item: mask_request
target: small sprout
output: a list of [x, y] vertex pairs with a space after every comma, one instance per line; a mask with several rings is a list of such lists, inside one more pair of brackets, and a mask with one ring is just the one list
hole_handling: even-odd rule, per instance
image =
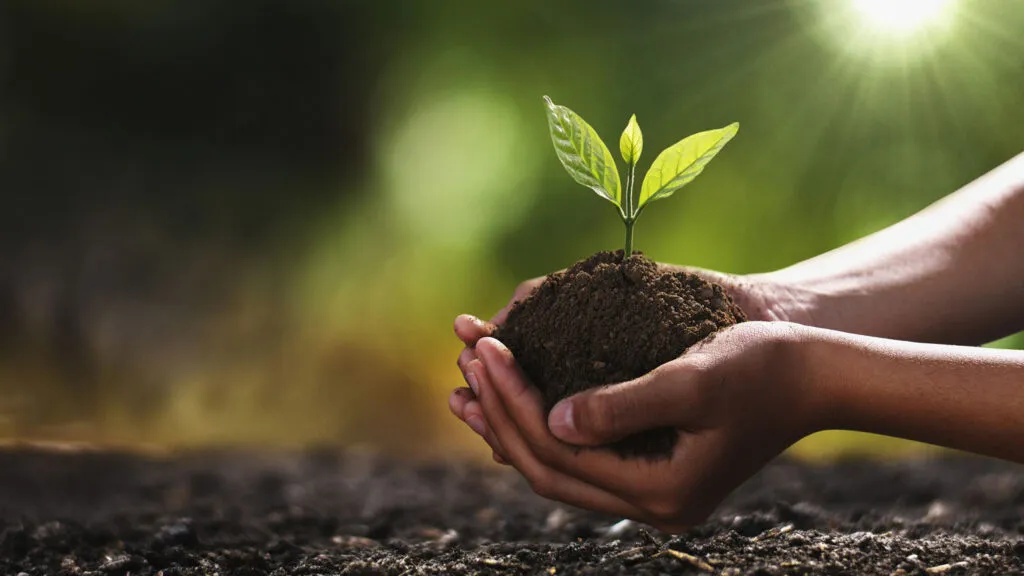
[[631, 117], [620, 139], [620, 149], [623, 159], [631, 168], [635, 166], [642, 153], [643, 145], [643, 136], [634, 113]]
[[628, 167], [626, 189], [623, 195], [620, 179], [613, 156], [594, 129], [578, 115], [566, 107], [557, 105], [545, 95], [546, 109], [551, 137], [559, 160], [576, 182], [591, 189], [616, 206], [626, 228], [624, 258], [632, 254], [633, 228], [635, 221], [650, 202], [666, 198], [696, 178], [710, 161], [738, 133], [739, 123], [734, 123], [720, 129], [706, 131], [689, 136], [666, 149], [657, 156], [645, 176], [641, 185], [639, 198], [635, 200], [633, 196], [635, 166], [643, 151], [643, 137], [635, 115], [631, 117], [620, 139], [620, 152]]

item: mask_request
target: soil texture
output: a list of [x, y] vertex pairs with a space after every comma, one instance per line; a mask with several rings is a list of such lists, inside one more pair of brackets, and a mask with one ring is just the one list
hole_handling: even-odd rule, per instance
[[109, 452], [78, 452], [10, 448], [0, 451], [0, 575], [302, 575], [337, 574], [383, 575], [484, 574], [746, 574], [1024, 574], [1024, 470], [1017, 466], [985, 459], [961, 458], [881, 464], [855, 461], [815, 467], [783, 459], [776, 461], [734, 493], [707, 523], [677, 536], [648, 532], [637, 525], [536, 498], [521, 477], [505, 467], [444, 463], [414, 465], [360, 453], [320, 450], [297, 453], [196, 453], [151, 457]]
[[[531, 295], [514, 306], [495, 336], [512, 351], [524, 372], [542, 392], [548, 409], [561, 399], [590, 388], [634, 379], [681, 355], [686, 349], [723, 328], [745, 320], [746, 316], [721, 286], [684, 272], [662, 268], [638, 252], [624, 261], [620, 252], [600, 252], [562, 272], [550, 275]], [[608, 446], [621, 456], [664, 457], [670, 454], [677, 440], [677, 430], [666, 428], [639, 433]]]

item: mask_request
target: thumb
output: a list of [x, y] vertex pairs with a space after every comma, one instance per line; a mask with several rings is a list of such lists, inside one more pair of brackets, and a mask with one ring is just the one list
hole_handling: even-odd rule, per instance
[[603, 445], [635, 433], [659, 427], [676, 425], [679, 421], [693, 386], [681, 372], [664, 366], [640, 378], [620, 384], [610, 385], [585, 391], [560, 401], [552, 408], [548, 418], [548, 426], [554, 436], [567, 443], [586, 446]]

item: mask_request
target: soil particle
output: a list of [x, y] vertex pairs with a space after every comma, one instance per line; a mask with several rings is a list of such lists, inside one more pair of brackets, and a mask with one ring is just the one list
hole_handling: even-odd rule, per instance
[[[707, 522], [675, 537], [646, 530], [640, 525], [539, 499], [517, 473], [498, 467], [480, 468], [460, 463], [415, 465], [364, 454], [342, 452], [325, 464], [321, 453], [190, 453], [157, 458], [99, 452], [78, 453], [9, 449], [0, 452], [0, 574], [44, 575], [131, 574], [135, 576], [373, 574], [713, 574], [749, 575], [780, 574], [1024, 574], [1024, 506], [1015, 490], [997, 490], [979, 500], [979, 492], [994, 485], [1019, 485], [1024, 479], [1021, 467], [996, 461], [963, 457], [887, 464], [857, 461], [815, 466], [780, 459], [742, 486]], [[941, 502], [941, 518], [929, 512]]]
[[[495, 336], [511, 350], [525, 373], [542, 392], [548, 409], [563, 398], [590, 388], [634, 379], [679, 356], [688, 348], [722, 328], [743, 321], [747, 318], [722, 287], [685, 272], [666, 269], [637, 253], [623, 261], [621, 252], [600, 252], [562, 272], [550, 275], [530, 296], [514, 306]], [[671, 453], [678, 437], [675, 429], [659, 429], [640, 433], [608, 446], [622, 456], [664, 457]]]

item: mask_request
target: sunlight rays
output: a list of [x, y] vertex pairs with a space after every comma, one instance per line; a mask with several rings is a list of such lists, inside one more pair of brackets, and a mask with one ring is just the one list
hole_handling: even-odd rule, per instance
[[953, 0], [850, 0], [853, 10], [871, 27], [882, 32], [903, 35], [907, 35], [917, 33], [939, 24], [951, 15], [954, 4]]

